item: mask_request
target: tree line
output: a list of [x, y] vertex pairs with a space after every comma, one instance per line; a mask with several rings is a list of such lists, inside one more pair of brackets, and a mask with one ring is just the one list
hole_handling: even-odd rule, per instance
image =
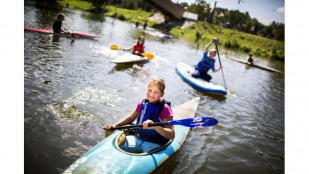
[[207, 22], [221, 26], [227, 28], [238, 30], [242, 32], [249, 33], [260, 36], [270, 38], [281, 41], [284, 41], [285, 24], [273, 21], [270, 25], [265, 25], [261, 23], [255, 18], [251, 18], [248, 12], [243, 13], [238, 10], [230, 10], [223, 8], [216, 7], [215, 10], [210, 8], [210, 4], [203, 0], [197, 0], [196, 2], [190, 5], [186, 3], [180, 3], [184, 8], [190, 12], [198, 14], [198, 20], [202, 22], [206, 16], [207, 18]]

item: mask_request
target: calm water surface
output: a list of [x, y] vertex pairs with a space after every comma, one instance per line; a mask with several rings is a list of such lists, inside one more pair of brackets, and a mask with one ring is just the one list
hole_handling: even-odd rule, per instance
[[[143, 33], [128, 23], [99, 15], [72, 9], [59, 10], [59, 7], [42, 8], [27, 0], [24, 9], [24, 27], [45, 28], [50, 28], [57, 13], [61, 11], [65, 13], [66, 17], [64, 25], [69, 29], [89, 33], [98, 34], [103, 37], [95, 40], [87, 39], [74, 39], [30, 32], [25, 31], [24, 38], [24, 127], [25, 173], [60, 173], [78, 158], [106, 137], [102, 126], [113, 123], [133, 112], [138, 102], [145, 98], [146, 86], [148, 81], [153, 77], [160, 76], [164, 78], [166, 82], [165, 98], [171, 101], [173, 105], [182, 103], [196, 97], [202, 97], [196, 115], [206, 115], [216, 117], [220, 123], [214, 127], [193, 129], [190, 133], [182, 148], [159, 169], [157, 173], [263, 173], [284, 173], [284, 75], [265, 71], [255, 68], [246, 69], [244, 65], [225, 58], [224, 55], [245, 59], [245, 55], [229, 52], [219, 48], [224, 70], [227, 86], [236, 96], [221, 97], [196, 90], [182, 80], [175, 70], [176, 62], [184, 62], [194, 66], [202, 56], [202, 49], [196, 54], [192, 43], [188, 43], [180, 39], [164, 40]], [[122, 51], [111, 51], [110, 46], [114, 44], [124, 48], [132, 47], [140, 35], [146, 35], [146, 51], [154, 53], [155, 57], [150, 63], [121, 66], [109, 62], [114, 58], [123, 53]], [[282, 70], [284, 66], [279, 62], [267, 62], [257, 58], [263, 64]], [[216, 83], [223, 85], [221, 73], [212, 74]]]

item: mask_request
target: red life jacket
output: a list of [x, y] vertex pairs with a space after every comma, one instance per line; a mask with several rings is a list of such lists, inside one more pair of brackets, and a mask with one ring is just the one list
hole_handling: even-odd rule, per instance
[[137, 51], [141, 53], [143, 52], [143, 46], [141, 45], [135, 45], [134, 47], [134, 51]]

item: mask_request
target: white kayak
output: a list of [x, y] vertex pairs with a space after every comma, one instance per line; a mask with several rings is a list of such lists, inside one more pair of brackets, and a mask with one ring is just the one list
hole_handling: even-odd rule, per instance
[[174, 37], [170, 35], [167, 35], [158, 31], [143, 31], [146, 33], [150, 35], [155, 36], [162, 38], [170, 39]]
[[145, 62], [150, 60], [146, 57], [135, 55], [131, 53], [125, 53], [121, 55], [111, 61], [112, 63], [123, 64], [130, 63]]
[[198, 78], [193, 77], [192, 78], [191, 73], [194, 72], [194, 67], [181, 62], [177, 63], [176, 69], [179, 75], [187, 82], [191, 85], [197, 88], [206, 92], [208, 92], [225, 95], [227, 94], [227, 92], [222, 86], [214, 84], [215, 83], [205, 81], [205, 80]]

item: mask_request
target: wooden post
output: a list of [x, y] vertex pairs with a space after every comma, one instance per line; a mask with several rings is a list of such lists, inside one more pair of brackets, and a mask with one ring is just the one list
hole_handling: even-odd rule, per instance
[[213, 17], [215, 10], [217, 2], [216, 0], [214, 6], [212, 13], [211, 12], [211, 16], [209, 22], [211, 25]]

